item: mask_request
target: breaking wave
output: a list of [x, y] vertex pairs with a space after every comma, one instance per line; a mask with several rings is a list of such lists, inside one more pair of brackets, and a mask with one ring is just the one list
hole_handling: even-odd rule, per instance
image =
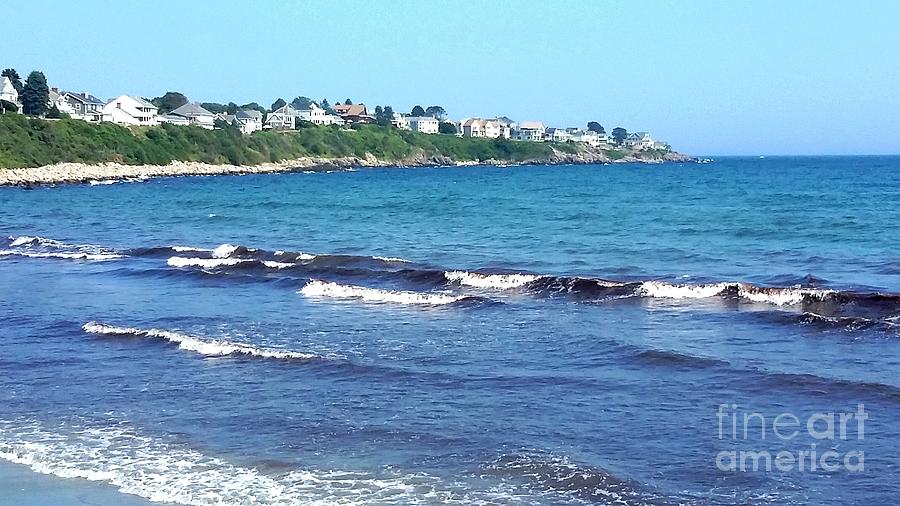
[[79, 260], [100, 261], [118, 259], [126, 256], [115, 250], [87, 244], [69, 244], [57, 240], [36, 236], [12, 236], [8, 238], [8, 249], [0, 250], [0, 256], [16, 256], [34, 258], [53, 258], [73, 260]]
[[540, 278], [540, 276], [527, 274], [484, 274], [475, 272], [461, 271], [445, 271], [444, 275], [448, 281], [459, 283], [460, 285], [481, 288], [503, 290], [521, 287], [530, 283]]
[[244, 263], [251, 263], [255, 262], [254, 260], [234, 258], [207, 258], [185, 257], [179, 257], [170, 257], [167, 261], [167, 265], [174, 267], [198, 267], [208, 269], [225, 266], [232, 266]]
[[142, 337], [161, 340], [176, 344], [181, 349], [197, 353], [209, 357], [237, 356], [266, 358], [288, 360], [302, 360], [306, 361], [322, 358], [314, 354], [267, 348], [262, 348], [247, 344], [193, 336], [172, 331], [155, 329], [143, 329], [128, 327], [120, 327], [94, 321], [83, 324], [82, 328], [86, 333], [115, 336], [127, 336]]
[[405, 291], [394, 291], [350, 285], [343, 285], [336, 283], [317, 280], [311, 280], [298, 292], [304, 296], [318, 298], [358, 299], [368, 302], [382, 302], [415, 305], [443, 305], [456, 303], [465, 300], [477, 299], [469, 296]]
[[35, 472], [66, 478], [76, 478], [108, 483], [123, 493], [143, 497], [151, 501], [189, 505], [257, 505], [318, 504], [351, 505], [376, 503], [405, 504], [494, 504], [519, 503], [517, 494], [510, 490], [475, 490], [423, 473], [403, 473], [389, 468], [373, 472], [301, 468], [291, 464], [269, 472], [263, 468], [241, 466], [165, 439], [147, 437], [124, 423], [109, 427], [69, 429], [64, 433], [49, 430], [31, 421], [22, 423], [0, 422], [0, 459], [30, 467]]

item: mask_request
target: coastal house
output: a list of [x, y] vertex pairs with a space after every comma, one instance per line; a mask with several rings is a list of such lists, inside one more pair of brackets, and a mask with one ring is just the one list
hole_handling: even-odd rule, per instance
[[70, 117], [74, 115], [75, 111], [66, 99], [63, 93], [56, 87], [52, 87], [49, 91], [48, 107], [51, 108], [55, 107], [62, 113], [68, 114]]
[[439, 131], [439, 122], [435, 117], [428, 116], [416, 117], [414, 116], [406, 118], [408, 122], [409, 126], [412, 131], [428, 134], [437, 134]]
[[160, 124], [170, 124], [177, 125], [186, 126], [190, 124], [190, 120], [187, 118], [170, 114], [158, 115], [158, 120]]
[[370, 123], [374, 122], [375, 118], [369, 114], [365, 104], [338, 104], [333, 107], [336, 114], [342, 118], [346, 123]]
[[337, 116], [336, 115], [328, 114], [327, 111], [312, 101], [306, 109], [294, 109], [296, 114], [295, 120], [307, 121], [317, 125], [333, 125], [331, 124], [343, 125], [344, 120]]
[[403, 130], [411, 130], [410, 124], [408, 118], [408, 116], [401, 113], [393, 113], [391, 124], [396, 128]]
[[169, 116], [174, 116], [183, 118], [188, 120], [188, 124], [195, 125], [208, 129], [214, 129], [215, 114], [205, 109], [197, 103], [187, 103], [169, 113]]
[[256, 131], [262, 130], [263, 126], [263, 117], [261, 112], [257, 110], [239, 110], [235, 112], [230, 123], [238, 127], [243, 134], [250, 134]]
[[602, 135], [590, 130], [572, 129], [573, 130], [567, 129], [570, 135], [569, 141], [586, 144], [593, 147], [598, 147], [607, 140], [605, 134]]
[[484, 121], [478, 118], [467, 118], [460, 122], [459, 132], [465, 137], [484, 137]]
[[128, 95], [122, 95], [109, 101], [102, 109], [104, 120], [113, 122], [118, 124], [129, 125], [151, 126], [159, 123], [157, 106], [142, 98]]
[[556, 128], [550, 127], [545, 132], [545, 136], [546, 140], [556, 142], [567, 142], [571, 140], [572, 134], [565, 129], [560, 128]]
[[624, 142], [625, 146], [633, 149], [640, 150], [652, 148], [654, 143], [653, 140], [648, 132], [635, 132], [627, 136]]
[[109, 118], [104, 116], [103, 110], [106, 105], [106, 103], [87, 92], [78, 93], [74, 92], [63, 92], [63, 96], [68, 103], [70, 107], [74, 112], [70, 114], [73, 118], [91, 122], [99, 122]]
[[299, 116], [298, 110], [289, 104], [286, 105], [271, 112], [267, 116], [264, 126], [265, 129], [282, 130], [294, 130], [296, 123], [296, 121]]
[[[4, 76], [0, 82], [0, 99], [13, 104], [18, 107], [19, 112], [21, 112], [21, 104], [19, 104], [19, 96], [16, 89], [8, 78]], [[1, 108], [0, 112], [2, 112]]]
[[518, 126], [516, 122], [505, 116], [502, 116], [494, 119], [496, 120], [500, 126], [500, 137], [507, 139], [509, 139], [513, 136], [513, 132], [517, 130]]
[[540, 142], [544, 140], [546, 128], [542, 122], [536, 121], [525, 121], [520, 124], [516, 133], [516, 138], [523, 141]]

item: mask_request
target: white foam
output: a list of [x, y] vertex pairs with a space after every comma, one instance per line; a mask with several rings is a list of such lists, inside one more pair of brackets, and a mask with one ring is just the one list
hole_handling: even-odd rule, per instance
[[232, 258], [214, 258], [210, 259], [196, 258], [191, 258], [174, 256], [169, 258], [167, 261], [167, 265], [174, 267], [198, 267], [207, 269], [224, 266], [232, 266], [248, 262], [253, 262], [253, 260]]
[[69, 479], [76, 478], [108, 483], [123, 493], [139, 496], [154, 502], [174, 503], [192, 506], [225, 505], [283, 505], [298, 504], [321, 505], [394, 504], [486, 504], [517, 503], [513, 490], [474, 491], [423, 473], [403, 473], [388, 469], [373, 473], [336, 470], [300, 469], [279, 473], [267, 473], [255, 468], [236, 465], [217, 457], [204, 454], [183, 444], [143, 435], [126, 423], [106, 427], [67, 428], [64, 433], [49, 430], [31, 421], [13, 423], [0, 421], [0, 459], [30, 467], [35, 472]]
[[655, 281], [646, 281], [640, 284], [639, 290], [642, 296], [660, 298], [684, 299], [687, 298], [707, 298], [717, 296], [732, 285], [724, 283], [689, 285], [681, 285]]
[[372, 258], [374, 259], [392, 263], [412, 263], [408, 260], [406, 260], [401, 258], [395, 257], [391, 257], [373, 256]]
[[228, 258], [237, 250], [238, 246], [233, 245], [229, 244], [223, 244], [212, 250], [212, 256], [215, 258]]
[[755, 287], [751, 285], [739, 285], [738, 292], [740, 297], [755, 302], [766, 303], [778, 305], [789, 305], [800, 304], [807, 298], [822, 298], [835, 292], [831, 290], [820, 290], [814, 289], [792, 288], [768, 289]]
[[485, 274], [463, 271], [446, 271], [444, 274], [445, 278], [452, 282], [457, 282], [462, 285], [470, 286], [480, 288], [504, 290], [520, 287], [541, 278], [541, 276], [525, 274]]
[[211, 250], [201, 248], [197, 248], [185, 246], [172, 246], [171, 249], [177, 252], [210, 252]]
[[298, 264], [292, 263], [272, 261], [261, 261], [265, 266], [269, 268], [278, 269], [290, 268], [295, 266]]
[[34, 258], [55, 258], [77, 260], [102, 261], [121, 258], [124, 256], [119, 254], [105, 253], [66, 252], [38, 252], [7, 250], [0, 250], [0, 256], [18, 256]]
[[317, 255], [305, 253], [302, 252], [298, 255], [297, 255], [295, 259], [301, 261], [311, 260], [316, 259]]
[[111, 335], [127, 335], [140, 336], [164, 340], [177, 344], [180, 349], [197, 353], [206, 356], [231, 356], [235, 355], [254, 356], [265, 358], [311, 360], [319, 357], [314, 354], [267, 348], [262, 348], [247, 344], [193, 336], [172, 331], [155, 329], [144, 329], [114, 326], [94, 321], [83, 324], [82, 329], [86, 332], [94, 334]]
[[327, 282], [316, 280], [311, 280], [298, 292], [307, 297], [320, 297], [350, 299], [359, 299], [370, 302], [386, 302], [402, 304], [435, 305], [452, 304], [466, 297], [439, 293], [431, 293], [404, 291], [393, 291]]

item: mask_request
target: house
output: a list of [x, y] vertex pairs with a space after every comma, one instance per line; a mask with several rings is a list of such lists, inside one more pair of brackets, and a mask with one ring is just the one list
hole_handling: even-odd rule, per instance
[[549, 141], [558, 142], [567, 142], [571, 139], [572, 135], [566, 129], [558, 128], [551, 128], [546, 129], [545, 134], [545, 139]]
[[75, 111], [66, 99], [64, 95], [60, 92], [59, 88], [54, 87], [49, 90], [48, 106], [51, 110], [54, 106], [62, 113], [68, 114], [70, 117], [74, 115]]
[[478, 118], [468, 118], [461, 121], [460, 124], [459, 131], [462, 136], [469, 137], [484, 137], [484, 121]]
[[190, 120], [187, 118], [170, 114], [158, 115], [158, 120], [162, 125], [163, 123], [168, 124], [186, 126], [190, 124]]
[[648, 132], [635, 132], [627, 136], [624, 143], [628, 148], [640, 150], [652, 148], [654, 143], [653, 140]]
[[501, 137], [502, 133], [502, 128], [500, 122], [492, 119], [493, 120], [484, 120], [482, 123], [485, 138], [497, 138]]
[[349, 123], [370, 123], [374, 122], [375, 118], [369, 114], [365, 105], [363, 104], [338, 104], [333, 107], [336, 114]]
[[407, 119], [410, 129], [417, 132], [428, 134], [437, 134], [439, 131], [439, 122], [436, 118], [429, 116], [422, 116], [420, 117], [407, 117]]
[[239, 128], [243, 134], [250, 134], [256, 131], [262, 130], [263, 126], [263, 120], [262, 113], [257, 110], [238, 110], [227, 122]]
[[393, 113], [393, 116], [391, 122], [393, 126], [399, 129], [404, 130], [411, 130], [410, 122], [409, 121], [409, 117], [403, 114], [399, 113]]
[[129, 125], [151, 126], [159, 124], [157, 106], [142, 98], [128, 95], [122, 95], [117, 98], [110, 100], [102, 109], [104, 120], [113, 122], [118, 124]]
[[74, 118], [90, 122], [99, 122], [109, 118], [104, 116], [103, 110], [106, 103], [87, 92], [78, 93], [72, 92], [63, 92], [63, 96], [73, 111], [75, 112], [70, 115]]
[[513, 132], [517, 130], [518, 126], [516, 122], [505, 116], [502, 116], [494, 119], [499, 123], [501, 129], [500, 136], [504, 138], [509, 139], [513, 136]]
[[188, 120], [189, 124], [199, 126], [203, 128], [210, 129], [214, 129], [215, 114], [203, 108], [197, 103], [187, 103], [169, 113], [172, 116], [177, 116]]
[[299, 117], [299, 111], [288, 103], [286, 105], [268, 114], [264, 126], [265, 129], [283, 130], [293, 130], [295, 127], [297, 118]]
[[295, 113], [295, 120], [307, 121], [317, 125], [333, 125], [331, 124], [343, 125], [344, 120], [335, 115], [329, 114], [322, 108], [312, 101], [306, 109], [294, 109]]
[[[19, 103], [19, 95], [9, 78], [4, 76], [0, 82], [0, 99], [16, 105], [21, 112], [21, 106]], [[2, 112], [1, 108], [0, 112]]]
[[520, 124], [516, 133], [516, 138], [519, 140], [537, 142], [543, 141], [545, 136], [546, 128], [542, 122], [534, 121], [527, 121]]

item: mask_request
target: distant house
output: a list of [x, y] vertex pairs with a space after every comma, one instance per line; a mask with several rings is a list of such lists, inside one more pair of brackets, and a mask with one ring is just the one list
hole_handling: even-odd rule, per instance
[[485, 137], [484, 122], [479, 118], [468, 118], [461, 121], [459, 130], [462, 136], [469, 137]]
[[321, 107], [314, 103], [312, 101], [306, 109], [294, 109], [296, 115], [295, 120], [307, 121], [317, 125], [330, 125], [335, 124], [342, 125], [345, 121], [336, 115], [329, 114]]
[[428, 134], [437, 134], [439, 131], [439, 122], [436, 118], [428, 116], [416, 117], [406, 117], [408, 122], [410, 129], [417, 132]]
[[159, 124], [157, 106], [142, 98], [128, 95], [122, 95], [117, 98], [111, 100], [103, 107], [102, 112], [105, 120], [124, 125], [131, 125], [150, 126]]
[[189, 124], [199, 126], [203, 128], [210, 129], [214, 129], [215, 114], [203, 108], [197, 103], [187, 103], [169, 113], [170, 116], [177, 116], [188, 120]]
[[545, 136], [546, 128], [542, 122], [532, 121], [521, 122], [518, 128], [516, 135], [516, 139], [524, 141], [539, 142], [543, 141]]
[[256, 131], [262, 130], [263, 126], [263, 120], [262, 113], [257, 110], [238, 110], [229, 122], [231, 124], [236, 126], [245, 134], [250, 134]]
[[63, 96], [74, 112], [71, 117], [90, 122], [99, 122], [105, 119], [103, 111], [106, 103], [87, 92], [78, 93], [74, 92], [63, 92]]
[[652, 148], [655, 143], [648, 132], [635, 132], [627, 136], [624, 142], [625, 145], [630, 148], [640, 150]]
[[60, 92], [59, 88], [54, 87], [49, 90], [48, 108], [52, 108], [55, 107], [62, 113], [68, 114], [70, 117], [74, 115], [75, 111], [66, 99], [63, 93]]
[[571, 139], [572, 135], [566, 129], [558, 128], [548, 128], [545, 132], [545, 139], [549, 141], [558, 142], [567, 142]]
[[295, 127], [296, 121], [299, 116], [299, 111], [288, 103], [286, 105], [271, 112], [267, 116], [264, 126], [265, 129], [284, 130], [293, 130]]
[[502, 136], [502, 127], [499, 121], [493, 119], [489, 120], [484, 120], [482, 124], [483, 125], [484, 135], [485, 138], [498, 138]]
[[400, 113], [393, 113], [391, 124], [395, 127], [402, 130], [411, 130], [411, 128], [408, 116]]
[[606, 137], [604, 133], [602, 137], [594, 131], [587, 130], [587, 131], [579, 129], [567, 129], [567, 131], [570, 135], [570, 141], [589, 145], [593, 147], [597, 147], [605, 141]]
[[504, 138], [509, 139], [513, 136], [513, 132], [517, 130], [518, 126], [516, 122], [505, 116], [502, 116], [494, 119], [499, 123], [501, 129], [500, 136]]
[[[21, 113], [21, 106], [19, 103], [19, 95], [9, 78], [4, 76], [0, 82], [0, 99], [16, 105]], [[2, 112], [1, 108], [0, 112]]]
[[159, 122], [169, 124], [186, 126], [190, 124], [190, 120], [187, 118], [170, 114], [159, 115], [158, 118]]
[[369, 114], [365, 105], [363, 104], [338, 104], [333, 107], [336, 114], [349, 123], [370, 123], [374, 122], [375, 118]]

